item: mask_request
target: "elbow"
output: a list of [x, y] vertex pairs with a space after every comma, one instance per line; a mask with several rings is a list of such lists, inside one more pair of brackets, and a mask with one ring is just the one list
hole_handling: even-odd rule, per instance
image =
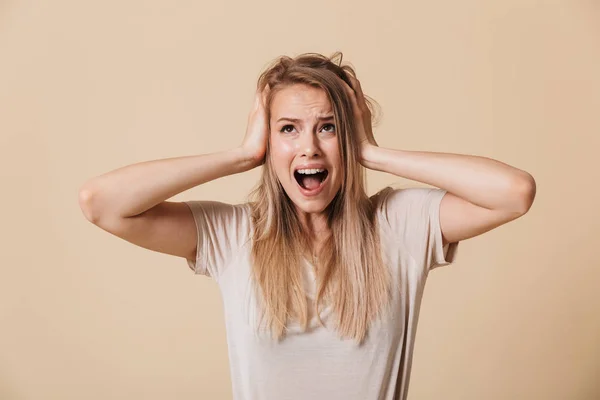
[[93, 209], [94, 191], [84, 186], [79, 191], [78, 200], [79, 206], [86, 219], [91, 223], [96, 224], [99, 218], [97, 214]]
[[536, 193], [536, 182], [532, 175], [528, 173], [524, 173], [523, 177], [519, 178], [518, 182], [514, 186], [516, 193], [516, 197], [518, 201], [518, 207], [517, 212], [522, 215], [527, 213], [532, 206], [535, 199]]

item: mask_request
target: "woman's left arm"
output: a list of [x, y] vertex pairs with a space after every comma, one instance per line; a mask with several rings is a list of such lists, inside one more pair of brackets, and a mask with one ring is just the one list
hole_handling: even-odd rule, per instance
[[444, 243], [460, 241], [479, 235], [525, 214], [529, 209], [534, 201], [536, 190], [535, 180], [529, 173], [493, 159], [477, 156], [446, 153], [398, 150], [383, 148], [369, 144], [364, 144], [361, 153], [361, 162], [366, 168], [389, 173], [444, 189], [448, 192], [442, 200], [440, 207], [440, 222]]
[[534, 200], [536, 192], [536, 183], [531, 174], [496, 160], [480, 156], [433, 152], [398, 150], [379, 147], [374, 139], [371, 123], [371, 114], [366, 104], [359, 81], [351, 76], [352, 88], [346, 84], [346, 89], [352, 100], [356, 121], [358, 140], [360, 144], [360, 163], [366, 167], [375, 170], [389, 173], [437, 187], [447, 191], [440, 204], [440, 224], [442, 232], [443, 244], [461, 241], [481, 234], [524, 215], [530, 208]]

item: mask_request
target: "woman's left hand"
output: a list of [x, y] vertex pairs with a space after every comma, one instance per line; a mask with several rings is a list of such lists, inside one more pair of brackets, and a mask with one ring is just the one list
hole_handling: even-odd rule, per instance
[[342, 81], [344, 85], [353, 105], [355, 120], [356, 132], [359, 145], [359, 154], [361, 158], [360, 161], [363, 161], [365, 152], [369, 149], [370, 146], [378, 146], [373, 134], [372, 123], [372, 114], [366, 103], [364, 95], [359, 81], [350, 74], [346, 74], [352, 83], [352, 88], [343, 79]]

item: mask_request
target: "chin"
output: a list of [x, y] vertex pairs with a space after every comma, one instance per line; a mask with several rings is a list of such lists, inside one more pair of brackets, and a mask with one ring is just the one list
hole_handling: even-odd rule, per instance
[[320, 214], [326, 210], [330, 203], [325, 204], [325, 203], [320, 201], [316, 202], [297, 202], [292, 200], [294, 204], [298, 210], [305, 213]]

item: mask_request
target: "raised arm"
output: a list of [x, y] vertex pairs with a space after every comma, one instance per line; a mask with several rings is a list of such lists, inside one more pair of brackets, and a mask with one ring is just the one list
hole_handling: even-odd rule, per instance
[[218, 178], [249, 170], [263, 163], [268, 135], [268, 128], [264, 111], [262, 94], [257, 92], [253, 109], [249, 117], [248, 127], [243, 142], [240, 146], [230, 150], [209, 154], [171, 158], [142, 162], [119, 168], [86, 181], [79, 191], [79, 203], [84, 215], [89, 221], [103, 229], [136, 245], [156, 251], [188, 258], [194, 256], [197, 239], [195, 226], [192, 214], [187, 205], [182, 202], [170, 202], [165, 200], [179, 193], [196, 186]]
[[536, 182], [532, 175], [525, 171], [496, 160], [485, 157], [450, 153], [412, 151], [389, 149], [379, 147], [373, 136], [370, 111], [366, 104], [359, 81], [350, 76], [353, 86], [344, 84], [354, 107], [360, 151], [360, 163], [367, 168], [388, 173], [434, 186], [447, 191], [440, 205], [439, 216], [443, 244], [458, 242], [479, 235], [526, 214], [533, 203], [536, 193]]
[[80, 190], [80, 205], [86, 217], [93, 223], [99, 222], [104, 218], [126, 218], [140, 215], [163, 201], [175, 195], [198, 185], [226, 176], [246, 171], [252, 168], [255, 163], [249, 157], [245, 155], [242, 148], [236, 148], [226, 151], [202, 155], [188, 156], [147, 161], [125, 166], [88, 180]]

